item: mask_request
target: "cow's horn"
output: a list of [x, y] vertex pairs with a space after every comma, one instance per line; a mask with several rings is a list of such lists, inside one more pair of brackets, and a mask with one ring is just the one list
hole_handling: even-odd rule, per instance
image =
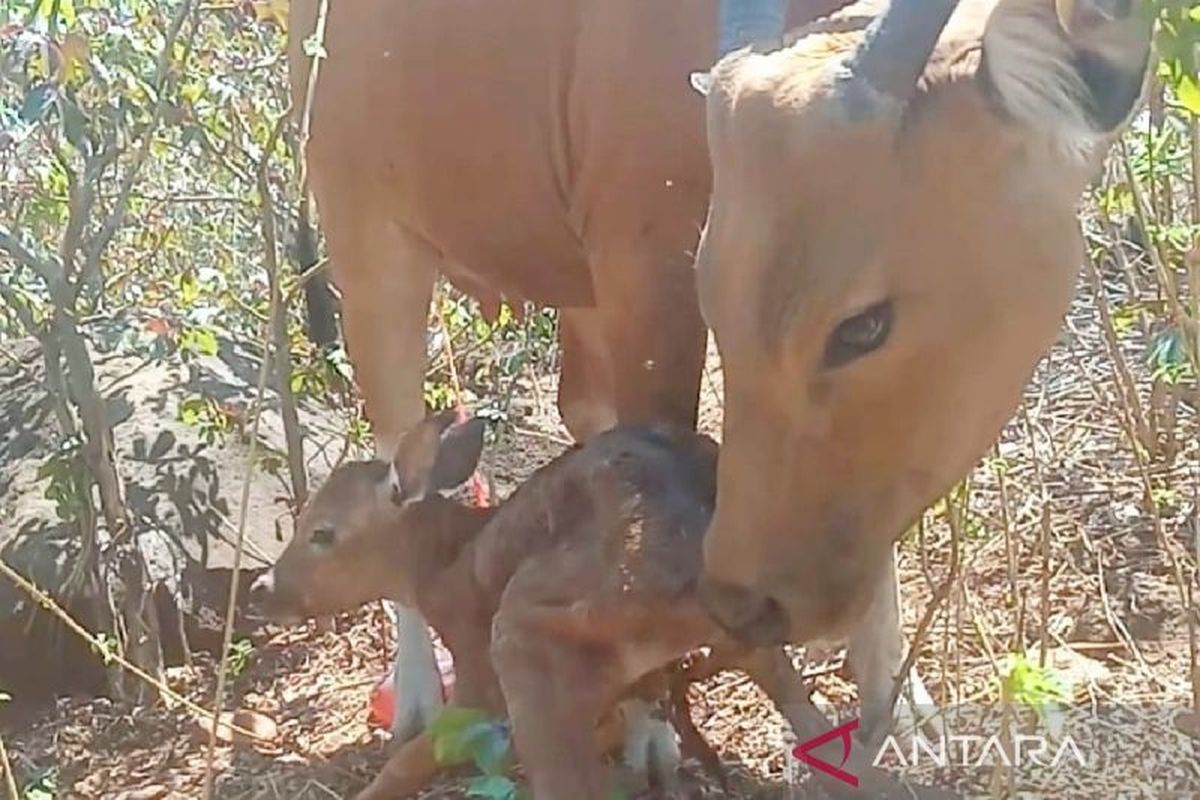
[[720, 56], [749, 45], [761, 42], [777, 40], [783, 36], [788, 0], [721, 0], [719, 16], [720, 24], [719, 51]]
[[891, 0], [888, 9], [870, 25], [861, 44], [848, 65], [853, 77], [868, 84], [875, 90], [902, 102], [911, 97], [939, 38], [949, 19], [958, 4], [958, 0]]

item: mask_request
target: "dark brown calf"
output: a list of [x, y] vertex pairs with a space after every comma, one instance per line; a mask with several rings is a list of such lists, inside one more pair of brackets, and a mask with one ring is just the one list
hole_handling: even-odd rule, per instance
[[[702, 562], [702, 538], [713, 509], [717, 446], [696, 433], [637, 428], [617, 428], [567, 452], [538, 471], [498, 509], [471, 509], [439, 494], [462, 483], [474, 469], [482, 447], [483, 425], [477, 420], [455, 425], [451, 414], [427, 418], [401, 440], [391, 465], [380, 460], [339, 466], [301, 512], [294, 539], [254, 592], [262, 607], [281, 619], [327, 614], [384, 597], [417, 608], [428, 618], [453, 653], [457, 674], [454, 704], [509, 715], [517, 748], [537, 799], [582, 800], [608, 798], [609, 776], [599, 755], [603, 746], [620, 742], [620, 726], [602, 724], [634, 685], [702, 645], [712, 646], [714, 660], [746, 669], [785, 711], [801, 738], [821, 732], [826, 723], [808, 701], [808, 693], [781, 647], [750, 651], [729, 642], [699, 604], [695, 589]], [[428, 733], [401, 747], [359, 800], [397, 797], [420, 790], [438, 771]]]

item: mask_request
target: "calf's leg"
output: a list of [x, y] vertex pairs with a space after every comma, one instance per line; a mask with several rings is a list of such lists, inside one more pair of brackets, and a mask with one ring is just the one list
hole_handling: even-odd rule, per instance
[[539, 800], [607, 800], [610, 786], [608, 771], [600, 758], [597, 724], [606, 701], [614, 691], [605, 678], [606, 670], [597, 669], [596, 655], [543, 636], [529, 635], [504, 625], [498, 616], [492, 648], [492, 657], [508, 707], [516, 750], [528, 776], [533, 796]]
[[[436, 761], [434, 742], [429, 731], [425, 730], [398, 748], [369, 786], [358, 795], [357, 800], [393, 800], [415, 794], [426, 787], [443, 767]], [[452, 639], [462, 645], [454, 651], [463, 659], [456, 665], [458, 677], [450, 704], [461, 707], [481, 710], [494, 717], [504, 717], [504, 704], [488, 656], [486, 645], [478, 643], [480, 639], [468, 640], [460, 636]]]
[[432, 738], [426, 730], [404, 743], [394, 752], [381, 770], [366, 788], [356, 795], [355, 800], [398, 800], [412, 796], [424, 789], [436, 776], [441, 768], [436, 759]]

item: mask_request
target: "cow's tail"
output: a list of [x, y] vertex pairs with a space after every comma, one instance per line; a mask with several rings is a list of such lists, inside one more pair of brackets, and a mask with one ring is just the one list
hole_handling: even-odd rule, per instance
[[298, 204], [295, 240], [295, 256], [298, 272], [303, 280], [307, 332], [310, 340], [323, 350], [330, 348], [338, 342], [337, 311], [337, 301], [332, 291], [327, 275], [327, 268], [317, 269], [318, 261], [317, 239], [311, 216], [311, 203], [309, 193], [304, 191]]

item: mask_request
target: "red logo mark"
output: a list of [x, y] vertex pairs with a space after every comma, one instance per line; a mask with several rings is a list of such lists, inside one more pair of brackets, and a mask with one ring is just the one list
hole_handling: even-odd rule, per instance
[[[797, 745], [792, 752], [797, 759], [814, 769], [822, 772], [853, 787], [859, 787], [858, 777], [843, 769], [850, 755], [852, 738], [851, 733], [859, 727], [859, 719], [854, 719], [818, 736]], [[840, 764], [834, 765], [809, 752], [839, 737], [843, 745], [843, 756]]]

